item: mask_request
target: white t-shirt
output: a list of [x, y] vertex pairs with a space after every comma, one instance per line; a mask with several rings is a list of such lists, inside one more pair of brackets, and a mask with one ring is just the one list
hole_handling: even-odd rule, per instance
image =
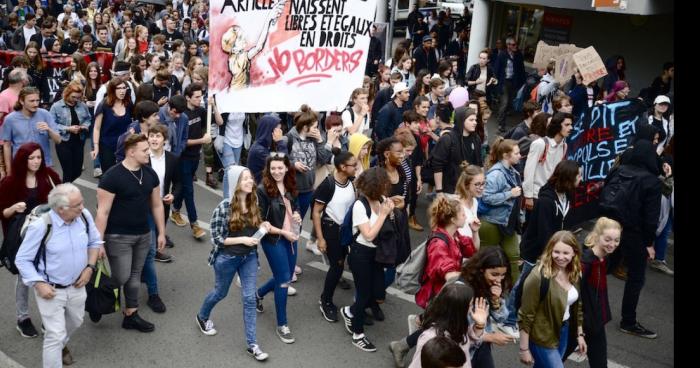
[[[482, 79], [485, 81], [487, 80], [487, 67], [484, 67], [480, 69], [480, 75], [478, 79]], [[476, 89], [485, 92], [486, 90], [486, 82], [485, 82], [476, 85]]]
[[565, 309], [565, 313], [563, 317], [563, 321], [567, 321], [570, 317], [570, 308], [578, 298], [579, 297], [578, 292], [574, 286], [571, 286], [567, 294], [567, 308]]
[[[350, 111], [346, 109], [341, 115], [342, 125], [343, 129], [347, 130], [349, 128], [354, 124]], [[364, 121], [357, 132], [364, 134], [369, 131], [370, 127], [370, 113], [368, 112], [365, 116]], [[357, 117], [358, 113], [355, 113], [355, 117]]]
[[332, 196], [329, 198], [331, 187], [325, 179], [322, 184], [317, 189], [317, 196], [316, 201], [322, 203], [326, 203], [325, 214], [339, 225], [343, 223], [346, 213], [356, 199], [354, 186], [349, 179], [344, 186], [335, 180], [333, 182], [334, 187]]
[[[370, 227], [374, 225], [378, 219], [378, 215], [372, 211], [370, 213], [371, 216], [368, 218], [366, 213], [366, 209], [360, 200], [356, 200], [353, 206], [353, 234], [359, 232], [359, 225], [369, 222]], [[365, 239], [360, 232], [356, 239], [357, 243], [358, 243], [371, 248], [377, 248], [372, 242]]]
[[166, 168], [165, 161], [165, 152], [162, 153], [160, 157], [155, 156], [153, 152], [150, 152], [150, 158], [151, 168], [155, 171], [159, 179], [160, 193], [161, 198], [165, 195], [164, 190], [164, 180]]
[[31, 37], [35, 34], [36, 34], [36, 31], [34, 27], [30, 28], [24, 27], [23, 25], [22, 30], [23, 28], [23, 34], [25, 39], [25, 43], [29, 43]]
[[243, 144], [243, 124], [245, 120], [245, 113], [233, 112], [229, 114], [228, 119], [225, 130], [225, 138], [224, 142], [228, 145], [235, 148], [241, 147]]
[[477, 218], [477, 214], [478, 202], [476, 198], [473, 198], [472, 208], [470, 209], [463, 204], [462, 205], [466, 215], [466, 219], [465, 224], [462, 228], [458, 229], [459, 233], [465, 236], [472, 237], [473, 235], [472, 228], [471, 230], [470, 224], [474, 222]]

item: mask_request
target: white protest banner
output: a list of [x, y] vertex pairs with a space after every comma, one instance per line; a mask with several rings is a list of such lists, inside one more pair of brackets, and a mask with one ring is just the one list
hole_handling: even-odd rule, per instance
[[376, 0], [211, 0], [211, 23], [209, 88], [222, 112], [274, 112], [297, 111], [302, 104], [307, 104], [316, 111], [341, 111], [347, 104], [352, 90], [362, 86], [372, 25], [376, 8]]
[[581, 51], [573, 54], [573, 59], [581, 74], [583, 79], [583, 84], [589, 84], [589, 83], [607, 75], [607, 71], [603, 62], [593, 46], [591, 46]]

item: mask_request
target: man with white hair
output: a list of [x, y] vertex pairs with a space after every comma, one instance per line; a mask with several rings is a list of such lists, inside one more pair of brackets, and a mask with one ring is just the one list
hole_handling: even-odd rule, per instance
[[67, 4], [63, 6], [63, 8], [64, 12], [58, 15], [57, 20], [58, 24], [61, 24], [63, 20], [66, 16], [70, 18], [70, 23], [71, 21], [74, 25], [77, 21], [78, 23], [79, 18], [77, 14], [73, 12], [74, 9], [72, 5], [68, 4]]
[[73, 184], [67, 183], [56, 186], [48, 195], [48, 203], [51, 209], [29, 225], [26, 234], [17, 254], [15, 262], [22, 278], [23, 283], [34, 288], [37, 304], [45, 331], [42, 359], [45, 368], [72, 364], [72, 356], [66, 345], [71, 335], [82, 324], [86, 298], [85, 287], [94, 272], [99, 250], [103, 243], [90, 213], [84, 209], [83, 197], [79, 189]]

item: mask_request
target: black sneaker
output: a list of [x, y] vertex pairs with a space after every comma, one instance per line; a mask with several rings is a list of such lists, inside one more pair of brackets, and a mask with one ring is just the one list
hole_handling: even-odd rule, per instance
[[154, 261], [165, 263], [169, 263], [173, 261], [173, 257], [170, 255], [157, 251], [155, 257]]
[[124, 316], [122, 324], [122, 328], [127, 329], [135, 329], [141, 332], [152, 332], [155, 328], [154, 324], [142, 319], [138, 314], [138, 312], [134, 312], [131, 316]]
[[319, 301], [320, 306], [319, 307], [323, 316], [326, 321], [333, 323], [338, 321], [338, 311], [336, 306], [332, 303], [325, 303], [321, 301]]
[[101, 320], [102, 314], [94, 312], [88, 312], [90, 320], [94, 323], [98, 323]]
[[622, 332], [650, 339], [654, 339], [657, 338], [657, 334], [652, 331], [647, 329], [637, 322], [634, 326], [624, 327], [620, 324], [620, 329]]
[[38, 333], [35, 327], [32, 323], [30, 318], [26, 319], [18, 322], [16, 327], [22, 337], [29, 338], [34, 338], [38, 336]]
[[259, 297], [256, 292], [256, 297], [255, 295], [256, 301], [256, 310], [258, 313], [262, 313], [264, 312], [263, 299], [264, 298]]
[[149, 295], [148, 299], [147, 304], [155, 313], [165, 313], [166, 309], [166, 308], [164, 304], [158, 294], [154, 294], [156, 295]]
[[353, 334], [352, 329], [352, 322], [351, 317], [347, 314], [346, 309], [347, 308], [349, 309], [349, 307], [344, 307], [342, 308], [341, 309], [341, 314], [344, 320], [345, 329], [346, 329], [348, 333]]
[[372, 313], [373, 318], [378, 321], [383, 321], [385, 320], [385, 316], [383, 312], [379, 306], [377, 305], [371, 307]]
[[217, 331], [214, 327], [213, 321], [209, 320], [204, 320], [200, 318], [197, 313], [196, 317], [196, 321], [201, 332], [206, 335], [210, 336], [214, 335], [218, 332]]
[[172, 248], [174, 247], [174, 243], [173, 242], [169, 237], [170, 236], [166, 235], [166, 245], [164, 245], [168, 248]]
[[353, 338], [352, 341], [353, 345], [354, 345], [364, 351], [369, 352], [374, 352], [377, 350], [375, 346], [365, 337], [367, 336], [361, 336], [363, 337], [357, 339]]
[[341, 278], [338, 284], [339, 287], [344, 290], [348, 290], [351, 289], [351, 285], [348, 281], [343, 278]]

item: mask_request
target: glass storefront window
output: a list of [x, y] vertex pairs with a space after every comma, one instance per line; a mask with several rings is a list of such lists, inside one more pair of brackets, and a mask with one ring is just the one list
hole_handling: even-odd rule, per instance
[[505, 20], [501, 34], [505, 37], [512, 36], [516, 38], [519, 48], [523, 54], [526, 62], [533, 62], [537, 43], [540, 37], [542, 26], [542, 20], [544, 13], [543, 9], [539, 8], [520, 6], [510, 6], [506, 8], [505, 16]]

